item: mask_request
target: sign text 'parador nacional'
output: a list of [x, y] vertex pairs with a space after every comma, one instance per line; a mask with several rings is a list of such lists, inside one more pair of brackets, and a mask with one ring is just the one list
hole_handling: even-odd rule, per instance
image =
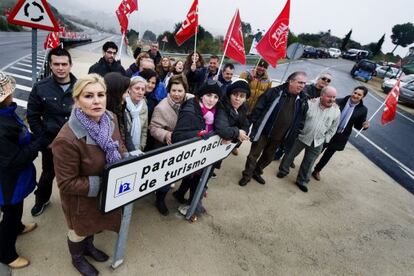
[[101, 205], [101, 211], [106, 213], [117, 208], [125, 205], [164, 186], [172, 183], [186, 176], [218, 161], [225, 158], [229, 155], [236, 144], [223, 144], [221, 139], [217, 134], [207, 139], [192, 139], [187, 141], [162, 148], [137, 157], [114, 164], [106, 169], [104, 175], [103, 191]]

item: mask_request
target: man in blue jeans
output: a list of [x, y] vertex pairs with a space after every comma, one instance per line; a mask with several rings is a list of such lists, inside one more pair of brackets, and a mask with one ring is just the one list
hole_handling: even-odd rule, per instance
[[289, 168], [295, 157], [305, 148], [305, 154], [300, 167], [298, 175], [296, 180], [296, 184], [301, 191], [305, 192], [309, 191], [306, 185], [309, 182], [312, 168], [315, 161], [322, 150], [324, 143], [328, 143], [335, 133], [339, 125], [340, 113], [339, 107], [335, 103], [337, 93], [335, 87], [328, 86], [322, 89], [320, 98], [308, 102], [309, 108], [307, 112], [303, 130], [301, 131], [288, 152], [283, 158], [279, 167], [278, 178], [284, 178], [289, 172]]

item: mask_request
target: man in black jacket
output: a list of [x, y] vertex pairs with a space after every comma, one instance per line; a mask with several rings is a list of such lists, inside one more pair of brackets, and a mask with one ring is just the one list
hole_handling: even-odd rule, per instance
[[102, 76], [103, 78], [107, 73], [114, 72], [118, 72], [125, 76], [125, 70], [122, 66], [120, 62], [120, 60], [115, 60], [116, 54], [117, 56], [118, 49], [117, 45], [113, 42], [109, 41], [104, 44], [102, 48], [103, 52], [103, 57], [96, 63], [89, 68], [88, 74], [92, 73], [96, 73]]
[[324, 146], [325, 150], [323, 155], [314, 169], [312, 176], [318, 181], [321, 179], [320, 172], [329, 161], [335, 152], [343, 150], [352, 132], [352, 128], [354, 127], [359, 130], [362, 129], [366, 130], [369, 126], [369, 122], [366, 119], [368, 111], [362, 100], [368, 94], [368, 89], [363, 86], [358, 86], [353, 91], [351, 95], [341, 99], [337, 99], [336, 101], [341, 111], [340, 123], [337, 131], [328, 144]]
[[244, 186], [249, 182], [252, 177], [261, 184], [265, 184], [265, 180], [261, 177], [264, 168], [272, 162], [276, 148], [278, 148], [284, 140], [295, 140], [299, 130], [303, 127], [305, 115], [308, 109], [307, 97], [302, 91], [306, 83], [307, 77], [305, 72], [298, 71], [291, 74], [285, 83], [279, 86], [269, 89], [263, 94], [259, 98], [251, 115], [250, 120], [253, 124], [252, 131], [250, 137], [252, 141], [251, 149], [247, 158], [245, 167], [242, 178], [239, 182], [239, 186]]
[[159, 46], [158, 42], [151, 42], [150, 47], [150, 48], [147, 52], [152, 60], [154, 61], [155, 66], [157, 66], [160, 62], [162, 57], [159, 51], [158, 52]]
[[[29, 97], [27, 109], [27, 117], [31, 130], [35, 136], [46, 136], [54, 139], [62, 127], [67, 121], [70, 115], [73, 103], [72, 94], [72, 89], [76, 79], [74, 75], [70, 73], [72, 66], [72, 61], [69, 52], [64, 49], [56, 48], [51, 50], [48, 56], [48, 61], [52, 72], [51, 76], [35, 83]], [[36, 199], [35, 204], [31, 211], [33, 216], [40, 215], [49, 202], [52, 191], [52, 184], [55, 176], [52, 152], [47, 148], [42, 149], [42, 173], [38, 183], [37, 191], [35, 191]]]

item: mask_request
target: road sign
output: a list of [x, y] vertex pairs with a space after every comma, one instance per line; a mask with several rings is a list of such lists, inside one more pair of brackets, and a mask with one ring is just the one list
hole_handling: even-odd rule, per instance
[[287, 49], [287, 57], [292, 60], [295, 60], [299, 58], [303, 55], [304, 50], [304, 46], [302, 44], [296, 43], [294, 43], [290, 45], [289, 46]]
[[8, 17], [8, 22], [12, 24], [30, 27], [32, 28], [53, 31], [59, 31], [59, 25], [54, 16], [49, 6], [45, 0], [19, 0], [19, 1], [10, 13]]
[[113, 165], [107, 168], [104, 173], [103, 190], [101, 204], [101, 211], [106, 213], [119, 207], [123, 206], [164, 186], [170, 184], [207, 166], [227, 157], [237, 144], [222, 144], [222, 140], [217, 134], [207, 139], [195, 138], [184, 142], [161, 148], [140, 156]]

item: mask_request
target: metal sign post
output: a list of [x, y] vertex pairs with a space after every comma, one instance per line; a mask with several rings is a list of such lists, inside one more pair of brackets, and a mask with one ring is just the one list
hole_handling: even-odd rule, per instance
[[195, 138], [148, 152], [142, 155], [118, 162], [106, 168], [103, 177], [103, 189], [100, 200], [101, 204], [100, 208], [103, 213], [107, 213], [120, 207], [124, 207], [120, 231], [118, 237], [115, 248], [114, 256], [111, 267], [115, 268], [122, 264], [127, 241], [129, 227], [132, 214], [133, 202], [138, 199], [197, 171], [204, 169], [202, 176], [192, 203], [186, 215], [187, 219], [192, 216], [201, 197], [209, 176], [212, 166], [214, 163], [227, 157], [236, 146], [236, 143], [223, 144], [221, 139], [217, 134], [206, 139]]
[[37, 75], [37, 30], [36, 28], [32, 28], [32, 84], [33, 86], [36, 81]]

